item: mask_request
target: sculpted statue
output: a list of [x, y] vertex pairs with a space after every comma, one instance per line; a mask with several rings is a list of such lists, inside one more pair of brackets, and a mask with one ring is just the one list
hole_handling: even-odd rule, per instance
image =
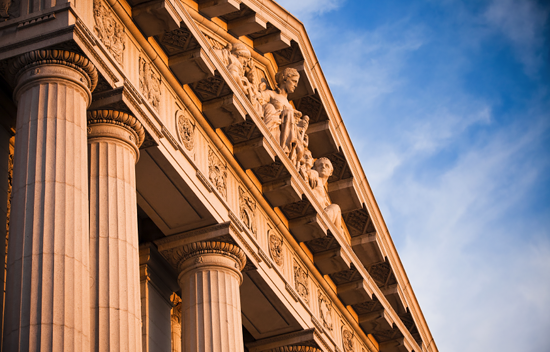
[[258, 84], [251, 55], [249, 49], [242, 43], [238, 42], [233, 44], [228, 44], [225, 48], [221, 50], [221, 54], [222, 60], [235, 81], [244, 92], [256, 111], [261, 115], [261, 103], [258, 98], [261, 85]]
[[316, 171], [312, 169], [314, 164], [314, 160], [313, 158], [310, 150], [306, 148], [304, 152], [304, 154], [300, 162], [300, 164], [298, 170], [303, 179], [309, 184], [310, 176], [313, 172], [316, 176]]
[[313, 191], [314, 195], [324, 209], [330, 219], [336, 226], [339, 230], [341, 227], [341, 208], [336, 204], [331, 204], [331, 202], [326, 189], [328, 178], [333, 174], [333, 166], [328, 158], [322, 157], [315, 161], [313, 168], [309, 174], [309, 183]]
[[305, 116], [302, 119], [302, 113], [294, 109], [288, 99], [288, 94], [294, 92], [299, 82], [299, 74], [296, 69], [290, 68], [286, 68], [282, 71], [278, 72], [276, 76], [277, 86], [274, 90], [266, 90], [262, 91], [262, 99], [267, 102], [263, 106], [263, 114], [264, 122], [273, 136], [278, 140], [286, 155], [293, 161], [294, 165], [298, 168], [307, 144], [307, 136], [305, 133], [309, 124], [309, 117]]
[[298, 85], [300, 75], [296, 69], [287, 67], [275, 75], [276, 85], [274, 90], [267, 89], [266, 82], [257, 82], [254, 63], [249, 50], [243, 43], [238, 42], [233, 44], [228, 44], [225, 48], [218, 50], [223, 61], [232, 77], [246, 95], [264, 122], [270, 133], [279, 144], [301, 176], [310, 186], [316, 198], [322, 206], [330, 219], [340, 230], [341, 226], [341, 208], [336, 204], [332, 204], [326, 189], [328, 178], [332, 175], [333, 167], [329, 159], [323, 157], [315, 161], [308, 147], [309, 139], [306, 133], [310, 120], [308, 116], [295, 109], [288, 99], [288, 95], [294, 92]]
[[309, 117], [294, 109], [288, 99], [288, 94], [294, 92], [298, 84], [300, 76], [297, 70], [292, 68], [286, 68], [276, 74], [277, 87], [273, 90], [268, 90], [266, 81], [258, 82], [255, 67], [249, 49], [243, 43], [237, 42], [227, 46], [219, 51], [221, 57], [229, 72], [235, 81], [244, 92], [254, 108], [263, 119], [269, 131], [278, 142], [295, 167], [299, 170], [304, 163], [304, 156], [308, 146], [308, 138], [306, 132], [309, 125]]

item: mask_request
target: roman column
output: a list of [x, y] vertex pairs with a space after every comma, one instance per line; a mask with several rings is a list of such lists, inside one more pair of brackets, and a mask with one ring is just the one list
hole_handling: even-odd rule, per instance
[[137, 223], [137, 209], [135, 175], [135, 165], [139, 156], [139, 147], [144, 139], [145, 133], [142, 125], [135, 117], [123, 112], [112, 110], [88, 111], [88, 130], [90, 209], [90, 276], [91, 298], [91, 352], [126, 351], [141, 351], [141, 305], [139, 267], [139, 249]]
[[208, 241], [194, 243], [161, 251], [168, 261], [175, 264], [179, 273], [178, 282], [182, 291], [182, 350], [188, 352], [240, 352], [244, 350], [242, 330], [240, 295], [239, 287], [242, 282], [242, 276], [241, 271], [247, 261], [243, 251], [235, 245], [223, 242], [212, 242]]
[[21, 55], [11, 64], [10, 73], [15, 80], [14, 99], [18, 107], [17, 115], [13, 178], [13, 198], [10, 223], [10, 241], [8, 256], [4, 351], [89, 351], [90, 307], [89, 294], [89, 244], [86, 110], [98, 78], [95, 67], [84, 57], [72, 52], [60, 50], [37, 50]]

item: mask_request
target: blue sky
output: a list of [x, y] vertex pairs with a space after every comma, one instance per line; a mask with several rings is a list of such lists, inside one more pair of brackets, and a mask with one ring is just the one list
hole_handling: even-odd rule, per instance
[[281, 0], [277, 1], [304, 23], [327, 79], [439, 349], [448, 352], [522, 351], [531, 352], [550, 351], [550, 3], [526, 0], [424, 1]]

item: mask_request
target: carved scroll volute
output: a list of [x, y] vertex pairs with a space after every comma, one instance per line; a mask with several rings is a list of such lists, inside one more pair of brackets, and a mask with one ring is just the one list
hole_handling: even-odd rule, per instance
[[239, 186], [239, 198], [240, 218], [243, 223], [253, 234], [257, 234], [256, 225], [256, 202], [245, 189]]
[[295, 289], [299, 296], [303, 299], [305, 303], [309, 304], [309, 277], [308, 272], [304, 269], [296, 262], [294, 264], [294, 269]]
[[212, 184], [217, 191], [225, 198], [227, 198], [227, 176], [228, 174], [227, 167], [213, 150], [209, 149], [208, 153], [209, 171], [209, 179]]

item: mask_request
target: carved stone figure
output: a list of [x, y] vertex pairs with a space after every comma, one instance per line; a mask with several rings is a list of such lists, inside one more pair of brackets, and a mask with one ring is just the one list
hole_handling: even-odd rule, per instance
[[241, 220], [243, 223], [251, 232], [255, 234], [257, 233], [256, 226], [256, 220], [255, 216], [256, 206], [256, 202], [243, 188], [239, 187], [239, 192], [240, 214]]
[[185, 115], [184, 111], [180, 110], [176, 112], [176, 118], [177, 130], [180, 140], [184, 145], [186, 149], [191, 151], [194, 146], [194, 126], [191, 120], [187, 117]]
[[331, 202], [326, 189], [328, 178], [332, 175], [333, 171], [332, 162], [327, 158], [323, 157], [316, 160], [312, 172], [309, 172], [309, 182], [315, 197], [324, 209], [331, 221], [335, 224], [338, 229], [342, 228], [341, 209], [337, 204], [331, 204]]
[[126, 38], [124, 31], [124, 27], [116, 21], [112, 13], [106, 8], [101, 0], [94, 0], [93, 7], [94, 18], [95, 22], [94, 29], [98, 37], [118, 63], [122, 65], [123, 61], [123, 53], [125, 48]]
[[351, 331], [344, 327], [343, 329], [342, 336], [344, 352], [353, 352], [354, 350], [354, 343], [353, 339], [354, 335]]
[[309, 184], [310, 174], [313, 173], [317, 175], [316, 171], [312, 170], [314, 164], [314, 160], [313, 158], [310, 150], [306, 148], [298, 169], [299, 172], [303, 179]]
[[159, 110], [160, 100], [160, 79], [148, 61], [142, 57], [139, 58], [140, 82], [140, 88], [141, 92], [147, 100], [153, 107], [157, 111]]
[[289, 156], [290, 159], [298, 170], [300, 169], [300, 165], [305, 162], [304, 155], [308, 147], [309, 141], [307, 134], [305, 133], [309, 126], [309, 117], [306, 115], [297, 121], [297, 137], [295, 143], [291, 145], [291, 150]]
[[299, 73], [294, 68], [286, 68], [282, 71], [278, 72], [276, 76], [277, 86], [275, 90], [266, 90], [262, 92], [263, 99], [268, 102], [263, 107], [263, 115], [264, 121], [270, 132], [279, 143], [287, 156], [291, 154], [293, 142], [295, 144], [297, 137], [297, 130], [296, 119], [301, 117], [301, 113], [293, 108], [288, 99], [288, 94], [294, 92], [298, 84], [299, 78]]
[[243, 43], [237, 42], [233, 44], [228, 44], [224, 49], [220, 50], [222, 59], [228, 70], [241, 89], [243, 90], [247, 97], [254, 107], [257, 112], [261, 115], [261, 105], [258, 100], [260, 86], [257, 82], [255, 72], [255, 68], [249, 49]]
[[282, 266], [283, 264], [284, 257], [283, 256], [283, 239], [273, 230], [269, 230], [268, 234], [269, 236], [269, 248], [271, 256], [274, 261], [278, 266]]
[[324, 327], [329, 330], [333, 330], [332, 315], [332, 308], [331, 303], [320, 291], [319, 293], [319, 311], [320, 317]]
[[9, 9], [12, 3], [12, 1], [10, 0], [0, 0], [0, 19], [7, 19], [10, 17], [9, 13]]
[[222, 162], [218, 156], [209, 148], [208, 158], [209, 162], [209, 180], [221, 195], [225, 198], [227, 198], [227, 168]]
[[175, 293], [173, 293], [170, 298], [171, 304], [172, 302], [173, 307], [171, 311], [171, 338], [172, 342], [171, 344], [172, 348], [172, 352], [181, 352], [181, 314], [182, 302], [180, 297]]
[[298, 294], [304, 301], [304, 302], [309, 303], [309, 294], [308, 275], [307, 271], [302, 268], [298, 263], [294, 263], [294, 270], [295, 288]]

